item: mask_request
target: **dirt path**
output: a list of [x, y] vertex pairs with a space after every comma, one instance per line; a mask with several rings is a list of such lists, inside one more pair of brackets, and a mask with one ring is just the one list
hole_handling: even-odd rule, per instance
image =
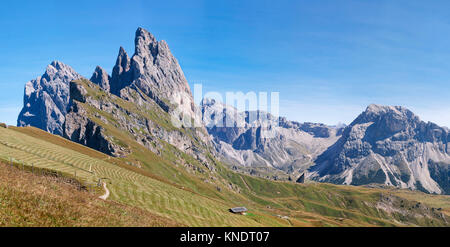
[[105, 200], [109, 197], [110, 193], [110, 192], [106, 186], [106, 184], [107, 183], [103, 182], [103, 187], [105, 190], [105, 194], [99, 197], [101, 199]]

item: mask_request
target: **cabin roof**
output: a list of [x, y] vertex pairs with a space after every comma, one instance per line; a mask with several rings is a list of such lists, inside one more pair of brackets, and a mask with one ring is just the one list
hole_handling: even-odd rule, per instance
[[237, 213], [249, 211], [244, 207], [234, 207], [236, 208], [231, 208], [230, 211], [234, 212], [232, 213]]

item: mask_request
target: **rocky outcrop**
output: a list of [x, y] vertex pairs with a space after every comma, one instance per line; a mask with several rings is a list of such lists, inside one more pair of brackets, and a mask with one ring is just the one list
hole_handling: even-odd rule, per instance
[[138, 28], [135, 39], [135, 53], [131, 60], [131, 70], [133, 74], [133, 83], [148, 96], [161, 105], [167, 99], [169, 104], [175, 104], [180, 113], [187, 114], [194, 118], [195, 112], [195, 107], [189, 86], [183, 72], [176, 59], [172, 54], [167, 44], [164, 40], [158, 42], [154, 36], [144, 29]]
[[[155, 37], [143, 28], [137, 28], [135, 39], [135, 52], [131, 59], [121, 46], [111, 77], [103, 68], [97, 66], [91, 78], [92, 83], [83, 79], [69, 67], [57, 62], [52, 63], [42, 77], [27, 84], [25, 95], [25, 106], [18, 121], [20, 126], [31, 125], [41, 128], [50, 132], [62, 135], [69, 139], [114, 156], [122, 156], [127, 154], [130, 150], [107, 130], [106, 126], [115, 128], [133, 136], [137, 142], [158, 154], [162, 154], [167, 143], [190, 155], [212, 169], [205, 150], [211, 147], [210, 138], [205, 128], [197, 121], [197, 128], [190, 128], [189, 124], [191, 119], [196, 119], [195, 112], [196, 108], [186, 79], [178, 63], [165, 41], [157, 41]], [[178, 126], [174, 126], [172, 119], [181, 120], [187, 115], [189, 120]], [[143, 109], [134, 109], [133, 104], [139, 105]], [[117, 101], [128, 106], [118, 105]], [[176, 127], [184, 127], [182, 131]]]
[[66, 120], [64, 125], [64, 137], [68, 139], [99, 151], [112, 156], [124, 156], [123, 148], [113, 144], [105, 134], [103, 127], [97, 124], [89, 118], [87, 114], [85, 109], [79, 103], [75, 102], [76, 103], [72, 104], [69, 112], [66, 116]]
[[296, 183], [305, 183], [305, 174], [303, 173], [296, 181]]
[[401, 107], [371, 105], [344, 130], [341, 138], [332, 146], [315, 160], [316, 165], [311, 168], [311, 176], [316, 180], [343, 184], [362, 185], [372, 183], [384, 184], [404, 188], [417, 189], [433, 193], [448, 193], [448, 168], [450, 164], [449, 133], [448, 129], [440, 127], [435, 124], [423, 122], [408, 109]]
[[81, 103], [85, 103], [92, 106], [96, 106], [99, 102], [95, 102], [88, 94], [88, 90], [83, 86], [83, 84], [73, 80], [70, 84], [70, 107], [68, 111], [64, 125], [64, 131], [63, 136], [68, 139], [112, 156], [116, 156], [120, 157], [124, 156], [129, 152], [126, 148], [114, 143], [111, 136], [106, 135], [104, 127], [100, 124], [95, 122], [90, 114], [90, 111], [85, 108]]
[[115, 66], [113, 68], [111, 79], [110, 88], [110, 92], [116, 95], [120, 95], [120, 90], [127, 86], [129, 86], [133, 80], [133, 75], [131, 70], [130, 72], [130, 63], [131, 65], [130, 59], [127, 54], [123, 47], [120, 47], [118, 57], [117, 57]]
[[69, 66], [58, 61], [54, 61], [49, 65], [48, 65], [44, 74], [37, 78], [26, 83], [24, 95], [24, 105], [18, 117], [17, 126], [33, 126], [54, 134], [62, 135], [63, 131], [63, 125], [67, 111], [67, 107], [69, 102], [69, 82], [75, 79], [79, 79], [82, 77]]
[[[90, 147], [110, 155], [122, 157], [127, 155], [132, 151], [128, 144], [130, 139], [123, 136], [127, 136], [154, 153], [162, 156], [170, 153], [178, 158], [180, 163], [190, 165], [183, 158], [182, 152], [197, 160], [211, 171], [215, 169], [211, 161], [207, 156], [211, 146], [209, 136], [204, 128], [194, 128], [181, 130], [168, 125], [165, 121], [169, 118], [169, 114], [161, 109], [158, 105], [141, 91], [132, 85], [121, 90], [122, 98], [110, 93], [106, 94], [92, 83], [86, 80], [79, 80], [70, 82], [71, 103], [69, 111], [66, 117], [65, 130], [64, 136], [73, 141]], [[174, 148], [168, 148], [167, 144], [171, 144]], [[176, 147], [180, 151], [173, 151]], [[122, 133], [118, 137], [117, 133]]]
[[110, 90], [110, 84], [111, 78], [105, 70], [99, 66], [97, 66], [90, 80], [92, 82], [98, 85], [104, 90], [109, 92]]

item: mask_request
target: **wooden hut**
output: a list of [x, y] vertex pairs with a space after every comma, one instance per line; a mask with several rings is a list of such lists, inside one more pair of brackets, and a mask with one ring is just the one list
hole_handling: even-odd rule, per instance
[[229, 211], [235, 214], [238, 214], [245, 215], [248, 210], [244, 207], [237, 207], [229, 209]]

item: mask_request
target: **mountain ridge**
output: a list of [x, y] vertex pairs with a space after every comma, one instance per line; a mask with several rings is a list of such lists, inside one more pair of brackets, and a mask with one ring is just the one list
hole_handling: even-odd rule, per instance
[[[294, 180], [306, 172], [306, 178], [322, 182], [359, 185], [374, 183], [421, 190], [431, 193], [450, 193], [448, 187], [449, 144], [450, 138], [449, 129], [421, 121], [415, 114], [403, 107], [370, 105], [346, 128], [333, 127], [318, 123], [299, 123], [282, 117], [276, 118], [262, 111], [251, 111], [239, 112], [234, 108], [215, 101], [204, 99], [199, 107], [195, 105], [188, 83], [178, 62], [165, 41], [159, 41], [145, 29], [137, 28], [135, 35], [135, 51], [131, 59], [121, 46], [111, 76], [100, 66], [96, 67], [90, 81], [77, 74], [72, 68], [59, 62], [51, 62], [43, 76], [27, 83], [24, 95], [24, 107], [18, 118], [18, 126], [34, 126], [116, 157], [125, 157], [131, 154], [133, 149], [123, 143], [122, 138], [130, 138], [157, 155], [177, 156], [176, 163], [196, 169], [182, 153], [165, 151], [168, 143], [189, 156], [211, 171], [215, 169], [216, 158], [220, 158], [235, 169], [274, 179], [280, 178]], [[192, 121], [196, 122], [198, 127], [192, 128]], [[35, 121], [34, 116], [45, 116]], [[181, 125], [174, 126], [174, 119]]]
[[316, 165], [311, 168], [311, 177], [320, 181], [325, 181], [358, 185], [372, 182], [395, 186], [422, 190], [433, 193], [449, 193], [449, 191], [443, 190], [431, 176], [428, 167], [429, 162], [444, 163], [439, 169], [444, 175], [450, 163], [449, 134], [447, 129], [430, 122], [426, 123], [422, 121], [413, 113], [404, 107], [382, 106], [372, 104], [351, 123], [344, 131], [342, 137], [316, 160]]
[[24, 91], [24, 98], [23, 102], [24, 106], [19, 114], [17, 122], [17, 126], [34, 126], [55, 134], [61, 135], [63, 131], [62, 126], [65, 120], [65, 116], [69, 99], [69, 84], [71, 80], [83, 78], [69, 66], [55, 60], [47, 66], [44, 74], [31, 81], [27, 82]]

